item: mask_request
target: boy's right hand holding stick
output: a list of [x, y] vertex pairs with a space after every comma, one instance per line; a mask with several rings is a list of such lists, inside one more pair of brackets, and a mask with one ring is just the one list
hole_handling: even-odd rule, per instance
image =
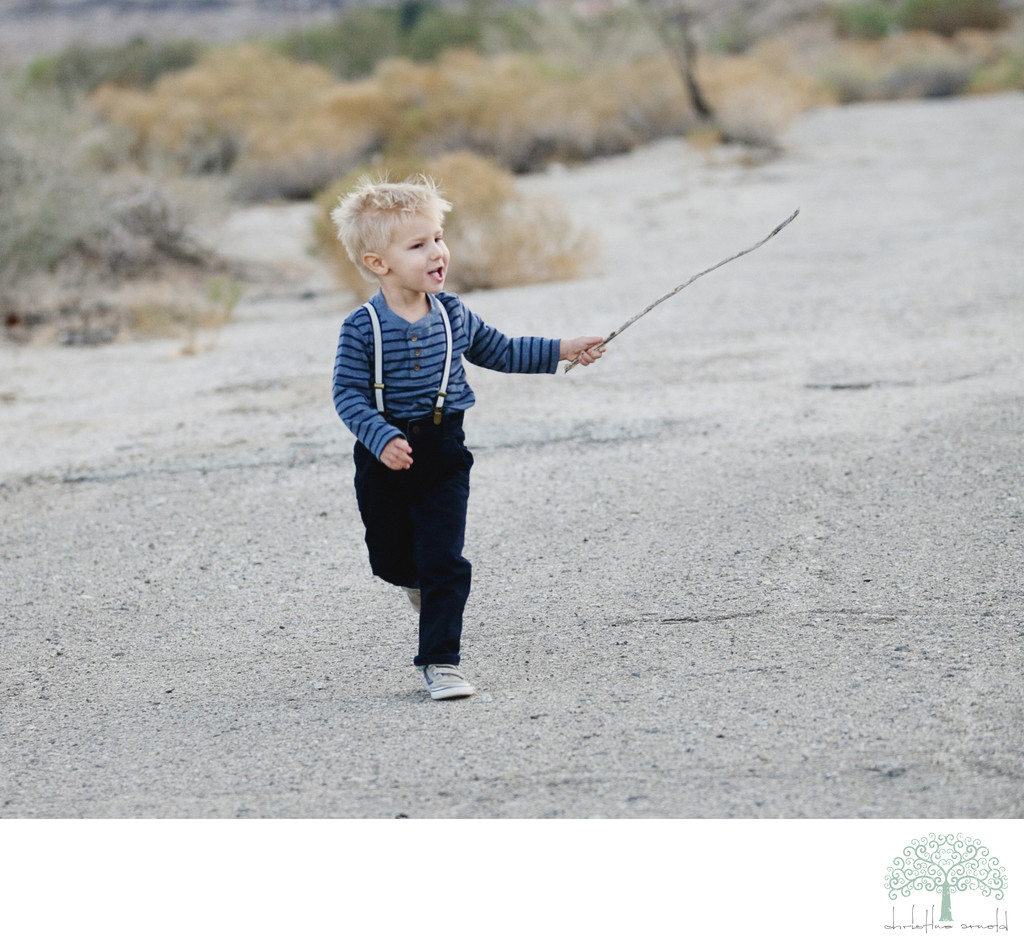
[[604, 346], [599, 346], [604, 339], [600, 336], [586, 336], [568, 340], [563, 338], [560, 342], [559, 357], [563, 360], [587, 366], [593, 363], [602, 356], [605, 350]]

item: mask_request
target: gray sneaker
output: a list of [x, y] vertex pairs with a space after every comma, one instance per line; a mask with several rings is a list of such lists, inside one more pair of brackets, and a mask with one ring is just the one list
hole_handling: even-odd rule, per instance
[[427, 689], [434, 700], [465, 697], [475, 694], [475, 689], [465, 678], [457, 666], [446, 664], [431, 664], [422, 668]]
[[421, 610], [421, 592], [419, 588], [405, 587], [404, 589], [414, 610], [419, 614]]

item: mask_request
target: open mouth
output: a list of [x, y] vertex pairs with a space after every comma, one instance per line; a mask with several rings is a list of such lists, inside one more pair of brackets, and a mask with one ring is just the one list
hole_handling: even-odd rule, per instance
[[445, 272], [444, 267], [440, 267], [430, 271], [429, 275], [432, 280], [439, 283], [443, 282], [445, 277]]

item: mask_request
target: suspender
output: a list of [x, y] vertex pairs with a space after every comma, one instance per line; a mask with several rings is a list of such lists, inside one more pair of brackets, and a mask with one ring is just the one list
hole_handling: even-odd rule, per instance
[[446, 341], [446, 351], [445, 360], [441, 383], [438, 393], [433, 414], [434, 424], [440, 425], [442, 418], [442, 411], [448, 387], [451, 365], [453, 344], [450, 320], [445, 305], [441, 303], [441, 314], [445, 331]]
[[[364, 306], [371, 320], [374, 342], [374, 373], [373, 388], [376, 408], [381, 414], [385, 414], [383, 368], [383, 353], [382, 334], [379, 317], [373, 306], [368, 302]], [[446, 307], [442, 302], [441, 315], [445, 331], [446, 343], [445, 361], [440, 385], [433, 412], [434, 425], [440, 425], [451, 369], [453, 343], [451, 325]]]
[[379, 318], [374, 308], [369, 302], [365, 306], [371, 321], [374, 339], [374, 377], [373, 386], [376, 408], [382, 415], [385, 411], [384, 398], [382, 340], [382, 333]]

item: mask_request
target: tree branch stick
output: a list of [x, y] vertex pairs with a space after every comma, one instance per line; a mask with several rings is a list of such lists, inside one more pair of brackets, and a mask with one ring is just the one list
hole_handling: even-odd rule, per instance
[[[658, 305], [680, 292], [701, 277], [761, 247], [796, 218], [800, 211], [797, 209], [784, 221], [777, 226], [765, 237], [755, 244], [735, 254], [692, 276], [682, 283], [663, 295], [626, 321], [617, 329], [613, 331], [594, 347], [602, 347], [615, 338]], [[578, 358], [566, 364], [565, 371], [566, 373], [579, 363]]]

